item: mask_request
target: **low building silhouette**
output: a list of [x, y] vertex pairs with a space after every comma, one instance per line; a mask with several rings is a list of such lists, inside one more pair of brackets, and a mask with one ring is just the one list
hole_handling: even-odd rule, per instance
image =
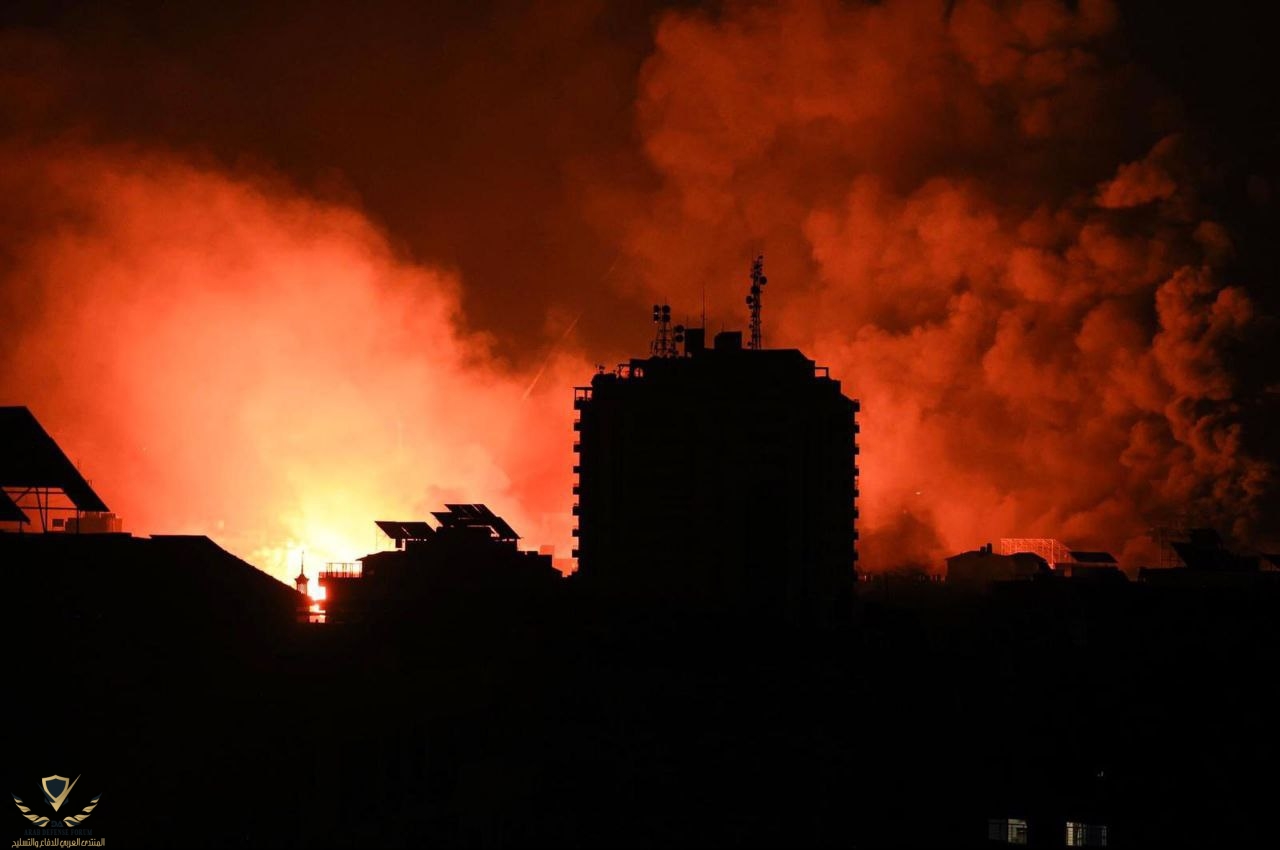
[[400, 615], [424, 604], [431, 604], [444, 598], [461, 596], [518, 598], [557, 587], [563, 576], [553, 567], [551, 555], [518, 549], [519, 536], [508, 523], [482, 504], [448, 504], [445, 511], [432, 512], [439, 524], [437, 528], [424, 521], [377, 521], [378, 527], [394, 542], [396, 549], [369, 554], [352, 563], [328, 563], [317, 575], [323, 594], [320, 602], [326, 623], [357, 622]]
[[578, 580], [605, 590], [691, 601], [706, 610], [753, 608], [800, 616], [840, 604], [851, 595], [855, 579], [857, 402], [843, 395], [839, 382], [797, 349], [744, 348], [741, 332], [722, 332], [705, 348], [703, 329], [676, 327], [673, 336], [664, 336], [667, 314], [654, 310], [660, 329], [653, 356], [633, 360], [575, 390], [577, 475], [576, 493]]
[[[109, 617], [98, 624], [103, 628], [157, 632], [146, 640], [164, 644], [165, 635], [180, 631], [240, 647], [247, 653], [261, 649], [241, 635], [292, 627], [299, 596], [286, 585], [225, 550], [203, 535], [153, 535], [141, 538], [127, 533], [95, 535], [55, 534], [0, 534], [0, 563], [4, 564], [6, 591], [33, 604], [41, 600], [56, 600], [56, 604], [35, 606], [49, 621], [43, 625], [55, 633], [55, 624], [109, 611]], [[171, 650], [180, 657], [180, 645]]]
[[1002, 538], [998, 544], [988, 543], [973, 551], [961, 553], [946, 559], [946, 582], [959, 586], [979, 587], [998, 582], [1041, 580], [1069, 580], [1073, 582], [1095, 584], [1125, 584], [1128, 580], [1111, 553], [1100, 551], [1072, 550], [1060, 541], [1050, 538]]
[[982, 587], [995, 582], [1026, 581], [1046, 578], [1051, 575], [1051, 568], [1044, 558], [1037, 554], [1028, 552], [1018, 552], [1011, 554], [1001, 554], [993, 551], [992, 544], [985, 544], [977, 550], [961, 553], [946, 559], [946, 583], [971, 587]]
[[1182, 566], [1171, 567], [1144, 567], [1139, 572], [1139, 579], [1149, 584], [1172, 587], [1228, 588], [1262, 586], [1280, 587], [1280, 567], [1276, 556], [1264, 553], [1246, 554], [1231, 550], [1217, 531], [1211, 528], [1192, 528], [1180, 539], [1171, 540], [1169, 544]]

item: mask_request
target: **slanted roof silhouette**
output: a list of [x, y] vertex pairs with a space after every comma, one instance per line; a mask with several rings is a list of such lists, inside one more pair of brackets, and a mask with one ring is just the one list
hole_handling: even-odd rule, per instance
[[1093, 551], [1071, 550], [1070, 554], [1073, 561], [1083, 564], [1114, 564], [1118, 563], [1113, 555], [1104, 551]]
[[0, 490], [0, 522], [8, 522], [29, 523], [29, 520], [23, 511], [11, 500], [7, 494]]
[[1215, 533], [1212, 537], [1205, 535], [1199, 538], [1212, 545], [1199, 545], [1195, 542], [1174, 542], [1170, 544], [1187, 568], [1200, 571], [1256, 572], [1260, 565], [1259, 558], [1238, 554], [1227, 549]]
[[22, 406], [0, 407], [0, 487], [19, 488], [55, 488], [61, 490], [79, 511], [105, 512], [109, 509], [37, 420], [28, 408]]

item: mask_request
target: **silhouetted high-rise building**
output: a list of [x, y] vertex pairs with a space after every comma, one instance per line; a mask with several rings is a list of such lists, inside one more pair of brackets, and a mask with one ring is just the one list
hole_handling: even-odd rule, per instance
[[704, 330], [675, 328], [682, 345], [594, 376], [590, 386], [576, 388], [577, 432], [577, 554], [581, 579], [599, 586], [672, 595], [736, 607], [745, 604], [791, 614], [826, 609], [850, 595], [855, 577], [856, 415], [860, 406], [841, 392], [840, 383], [796, 349], [744, 349], [740, 332], [719, 333], [712, 348], [704, 348]]

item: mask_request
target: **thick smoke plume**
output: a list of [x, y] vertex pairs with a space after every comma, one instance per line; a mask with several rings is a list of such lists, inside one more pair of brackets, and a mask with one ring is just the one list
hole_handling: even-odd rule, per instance
[[351, 559], [375, 549], [372, 518], [421, 518], [446, 501], [485, 501], [504, 515], [533, 543], [568, 543], [570, 411], [565, 388], [588, 367], [563, 356], [551, 356], [539, 383], [496, 362], [488, 338], [459, 329], [457, 278], [398, 258], [379, 231], [355, 210], [301, 198], [277, 181], [228, 176], [166, 155], [71, 148], [35, 151], [5, 149], [0, 190], [24, 215], [7, 223], [0, 399], [30, 405], [134, 531], [207, 534], [285, 581], [297, 572], [300, 547], [308, 548], [312, 577], [320, 561]]
[[1248, 535], [1271, 470], [1243, 452], [1224, 352], [1254, 319], [1250, 299], [1215, 271], [1232, 250], [1228, 233], [1200, 213], [1195, 191], [1195, 156], [1174, 132], [1167, 103], [1153, 96], [1139, 74], [1112, 56], [1117, 14], [1105, 1], [1008, 3], [892, 1], [878, 4], [798, 3], [730, 6], [720, 14], [668, 14], [658, 27], [655, 52], [643, 69], [639, 113], [646, 154], [662, 177], [662, 189], [612, 203], [634, 209], [622, 235], [638, 270], [634, 283], [664, 294], [678, 280], [686, 304], [705, 286], [716, 304], [740, 304], [749, 256], [763, 248], [771, 264], [767, 327], [773, 344], [798, 345], [825, 362], [863, 402], [863, 564], [873, 570], [916, 563], [938, 569], [942, 556], [1002, 536], [1055, 536], [1080, 546], [1115, 549], [1127, 566], [1153, 562], [1148, 527], [1181, 515]]
[[[290, 550], [307, 544], [314, 559], [358, 556], [373, 547], [372, 518], [419, 516], [445, 499], [488, 501], [534, 543], [570, 544], [570, 390], [595, 369], [644, 351], [648, 303], [669, 300], [680, 319], [697, 319], [705, 291], [710, 329], [743, 328], [750, 258], [766, 253], [765, 344], [802, 347], [862, 399], [862, 566], [941, 566], [941, 557], [1004, 535], [1048, 535], [1117, 553], [1130, 568], [1154, 559], [1147, 527], [1181, 515], [1258, 543], [1275, 519], [1273, 470], [1260, 457], [1237, 353], [1275, 309], [1259, 286], [1247, 293], [1233, 271], [1239, 237], [1204, 198], [1213, 163], [1174, 100], [1129, 58], [1121, 15], [1108, 0], [723, 3], [700, 11], [645, 4], [400, 4], [220, 4], [192, 22], [193, 9], [26, 5], [27, 24], [0, 30], [0, 402], [30, 404], [135, 530], [204, 532], [284, 578]], [[1257, 177], [1249, 192], [1266, 203], [1268, 181]]]

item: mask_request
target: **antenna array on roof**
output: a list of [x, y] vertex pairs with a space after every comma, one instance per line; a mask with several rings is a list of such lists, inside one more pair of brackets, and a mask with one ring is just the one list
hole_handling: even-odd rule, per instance
[[653, 320], [657, 327], [655, 338], [651, 345], [651, 354], [655, 357], [666, 358], [678, 356], [678, 343], [682, 341], [684, 327], [678, 325], [673, 329], [671, 323], [671, 307], [666, 304], [659, 305], [655, 304], [653, 308]]

